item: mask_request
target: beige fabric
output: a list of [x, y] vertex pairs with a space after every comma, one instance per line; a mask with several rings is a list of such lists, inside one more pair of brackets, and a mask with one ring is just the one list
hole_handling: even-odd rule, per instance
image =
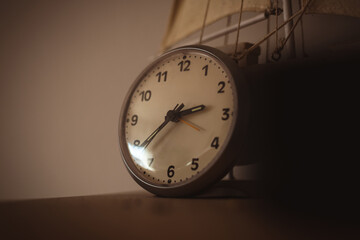
[[[360, 17], [360, 0], [313, 0], [313, 2], [309, 4], [309, 8], [306, 13], [326, 14], [344, 15], [347, 16]], [[304, 4], [307, 0], [302, 0]]]
[[[163, 50], [169, 47], [202, 27], [207, 4], [207, 0], [175, 0], [173, 6], [171, 13], [167, 30], [163, 40], [162, 46]], [[226, 16], [239, 12], [240, 8], [241, 0], [211, 0], [207, 17], [206, 26]], [[254, 12], [259, 11], [263, 11], [270, 8], [270, 0], [244, 0], [243, 11], [249, 11]]]

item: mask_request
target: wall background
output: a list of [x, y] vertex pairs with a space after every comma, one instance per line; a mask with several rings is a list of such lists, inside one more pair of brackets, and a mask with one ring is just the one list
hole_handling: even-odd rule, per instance
[[94, 1], [90, 0], [64, 1], [37, 1], [8, 1], [0, 5], [0, 172], [0, 199], [38, 198], [120, 192], [140, 189], [127, 172], [121, 159], [118, 143], [118, 120], [123, 98], [133, 80], [149, 62], [149, 57], [155, 55], [159, 49], [162, 37], [166, 28], [172, 2], [167, 0], [147, 1]]
[[[120, 110], [124, 96], [133, 80], [158, 52], [170, 12], [172, 1], [163, 0], [103, 1], [88, 0], [66, 1], [23, 1], [2, 1], [0, 8], [0, 199], [40, 198], [113, 193], [140, 190], [123, 165], [118, 144], [118, 121]], [[327, 47], [360, 38], [360, 20], [348, 17], [307, 15], [304, 19], [306, 47], [310, 54]], [[241, 30], [240, 40], [257, 41], [265, 32], [267, 23], [263, 22], [254, 28]], [[209, 27], [209, 31], [224, 26], [225, 20]], [[222, 40], [209, 43], [215, 46], [221, 44]], [[244, 14], [244, 19], [252, 14]], [[260, 57], [264, 62], [264, 54]]]

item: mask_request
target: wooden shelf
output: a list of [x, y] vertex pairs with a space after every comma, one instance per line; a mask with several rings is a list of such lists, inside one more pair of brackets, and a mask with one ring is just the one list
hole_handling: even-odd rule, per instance
[[160, 198], [144, 192], [134, 192], [136, 193], [105, 195], [32, 200], [0, 202], [0, 239], [7, 239], [142, 239], [325, 239], [344, 239], [343, 236], [351, 236], [355, 233], [355, 229], [345, 225], [341, 228], [330, 228], [328, 224], [322, 223], [317, 219], [297, 218], [286, 212], [277, 211], [260, 199], [248, 198]]

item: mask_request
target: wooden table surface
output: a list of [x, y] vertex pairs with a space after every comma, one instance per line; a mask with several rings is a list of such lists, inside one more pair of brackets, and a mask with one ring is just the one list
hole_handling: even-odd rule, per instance
[[0, 202], [0, 239], [113, 239], [359, 239], [354, 226], [333, 224], [319, 220], [318, 218], [302, 217], [271, 207], [261, 199], [249, 198], [160, 198], [144, 192], [136, 192], [134, 193], [61, 198], [15, 201]]

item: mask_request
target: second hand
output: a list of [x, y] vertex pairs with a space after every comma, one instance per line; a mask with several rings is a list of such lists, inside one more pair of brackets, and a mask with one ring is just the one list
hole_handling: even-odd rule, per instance
[[180, 118], [179, 117], [179, 122], [180, 120], [183, 124], [184, 123], [189, 126], [198, 131], [200, 131], [200, 129], [188, 122]]

